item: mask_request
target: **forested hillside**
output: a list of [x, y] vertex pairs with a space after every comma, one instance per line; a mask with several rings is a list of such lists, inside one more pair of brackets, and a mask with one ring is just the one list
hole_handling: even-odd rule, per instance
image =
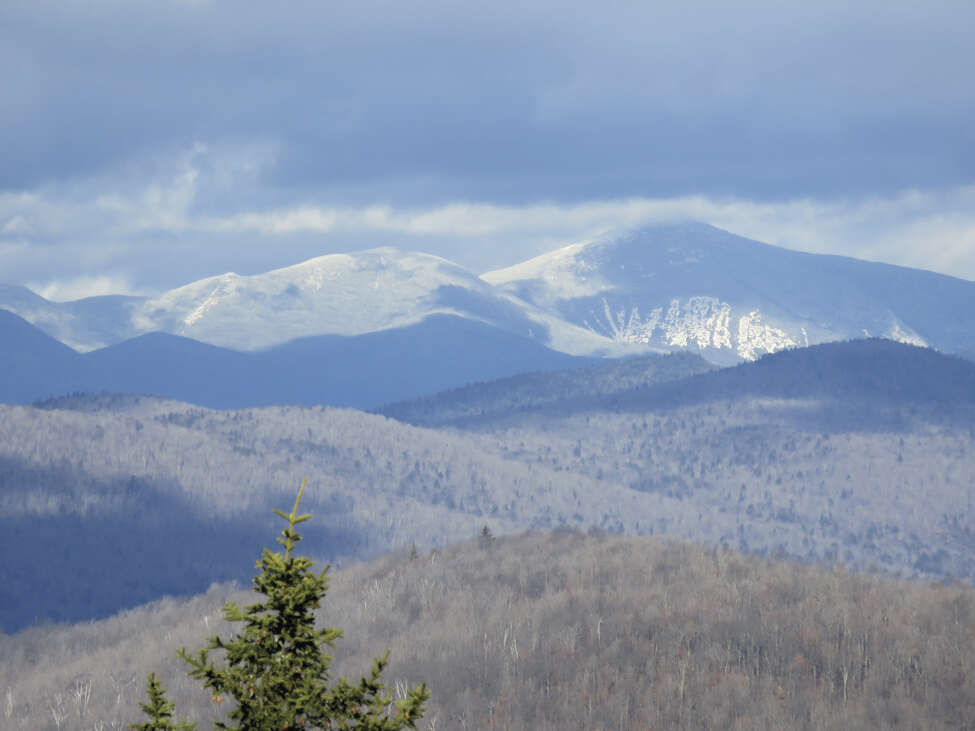
[[[462, 438], [450, 438], [359, 412], [330, 409], [275, 408], [240, 412], [214, 412], [152, 399], [105, 397], [94, 400], [113, 410], [99, 410], [84, 398], [86, 411], [0, 406], [0, 544], [2, 580], [10, 597], [0, 604], [0, 627], [10, 630], [43, 619], [74, 620], [105, 615], [168, 593], [198, 592], [215, 580], [246, 576], [251, 562], [233, 557], [241, 542], [262, 540], [272, 519], [269, 506], [279, 504], [306, 475], [314, 477], [305, 500], [321, 516], [308, 542], [318, 552], [333, 557], [373, 555], [413, 540], [438, 546], [468, 535], [487, 520], [499, 533], [528, 528], [540, 511], [518, 510], [530, 491], [544, 513], [569, 504], [568, 492], [589, 480], [565, 484], [548, 469], [535, 470], [483, 452]], [[595, 489], [583, 489], [593, 515], [610, 502]]]
[[[752, 365], [614, 393], [583, 395], [520, 407], [518, 380], [505, 410], [468, 423], [469, 429], [425, 429], [361, 412], [324, 408], [276, 407], [226, 413], [139, 397], [81, 396], [30, 407], [0, 407], [0, 545], [6, 559], [0, 568], [10, 598], [0, 606], [0, 625], [9, 631], [43, 619], [75, 620], [103, 616], [168, 593], [200, 592], [212, 581], [245, 576], [251, 565], [235, 557], [235, 547], [263, 537], [270, 506], [279, 504], [304, 477], [311, 477], [307, 504], [321, 516], [308, 542], [317, 553], [337, 559], [371, 556], [415, 542], [422, 548], [447, 545], [487, 525], [497, 534], [563, 526], [635, 535], [665, 535], [758, 552], [837, 562], [862, 569], [873, 566], [902, 575], [972, 579], [975, 574], [973, 418], [966, 362], [915, 348], [873, 341], [780, 354]], [[873, 382], [874, 388], [843, 385]]]
[[[698, 357], [686, 353], [647, 356], [594, 365], [583, 369], [522, 376], [471, 386], [383, 408], [380, 412], [408, 423], [476, 429], [491, 429], [493, 424], [557, 420], [571, 414], [597, 412], [657, 413], [702, 403], [752, 398], [800, 401], [808, 405], [807, 429], [842, 432], [869, 429], [910, 428], [917, 419], [975, 424], [975, 364], [963, 358], [920, 347], [874, 338], [784, 350], [752, 362], [718, 370]], [[897, 422], [905, 409], [906, 421]]]
[[466, 386], [418, 399], [391, 404], [375, 411], [403, 422], [426, 427], [456, 426], [468, 427], [553, 406], [563, 410], [570, 404], [591, 403], [612, 395], [661, 383], [684, 379], [690, 376], [714, 370], [714, 366], [695, 354], [680, 352], [667, 355], [653, 355], [610, 360], [582, 368], [529, 373]]
[[[942, 730], [970, 728], [975, 712], [975, 590], [965, 583], [933, 584], [743, 555], [736, 552], [646, 538], [626, 538], [564, 531], [478, 540], [409, 558], [406, 551], [336, 572], [319, 621], [346, 630], [336, 649], [335, 676], [357, 677], [373, 656], [391, 648], [392, 663], [383, 675], [398, 690], [426, 680], [434, 693], [422, 729], [714, 729], [718, 728], [859, 729], [873, 728]], [[1, 726], [13, 729], [122, 728], [142, 717], [138, 709], [147, 672], [157, 671], [181, 715], [203, 722], [227, 712], [186, 675], [175, 649], [201, 647], [204, 637], [229, 630], [218, 617], [225, 598], [247, 604], [254, 594], [217, 585], [193, 600], [167, 599], [100, 622], [37, 628], [0, 639]]]

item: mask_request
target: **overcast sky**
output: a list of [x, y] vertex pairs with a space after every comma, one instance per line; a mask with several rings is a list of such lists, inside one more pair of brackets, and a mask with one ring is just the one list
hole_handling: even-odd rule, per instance
[[0, 283], [26, 284], [56, 299], [108, 292], [154, 292], [224, 271], [254, 273], [327, 253], [388, 245], [440, 254], [480, 273], [595, 234], [661, 220], [698, 219], [768, 243], [916, 266], [975, 280], [975, 3], [887, 0], [617, 2], [301, 0], [276, 3], [235, 0], [2, 0], [0, 18]]

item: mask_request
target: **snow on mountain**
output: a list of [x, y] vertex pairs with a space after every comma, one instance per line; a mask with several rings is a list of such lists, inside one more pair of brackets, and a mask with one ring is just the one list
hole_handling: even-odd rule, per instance
[[436, 300], [436, 292], [452, 288], [486, 290], [475, 276], [441, 258], [420, 254], [405, 254], [386, 248], [351, 254], [328, 255], [265, 273], [247, 276], [230, 273], [204, 279], [169, 291], [140, 305], [133, 319], [141, 331], [159, 330], [230, 348], [249, 350], [267, 347], [300, 337], [323, 334], [353, 335], [412, 324], [429, 314], [457, 312]]
[[483, 274], [483, 280], [613, 341], [672, 349], [692, 348], [721, 363], [755, 359], [763, 354], [795, 346], [866, 336], [878, 336], [957, 352], [975, 340], [971, 327], [959, 328], [955, 316], [975, 307], [975, 284], [942, 275], [841, 257], [807, 254], [755, 242], [701, 223], [653, 227], [575, 244], [511, 267]]
[[299, 338], [323, 335], [358, 335], [413, 325], [433, 315], [456, 315], [493, 326], [569, 354], [620, 354], [628, 351], [610, 339], [564, 320], [492, 286], [456, 264], [436, 256], [381, 248], [357, 253], [322, 256], [292, 266], [249, 276], [228, 273], [194, 282], [151, 298], [95, 297], [68, 303], [52, 303], [22, 287], [0, 287], [0, 308], [9, 309], [57, 339], [85, 352], [151, 332], [164, 332], [235, 350], [260, 350]]
[[355, 336], [414, 325], [434, 315], [454, 315], [510, 332], [567, 354], [612, 356], [689, 348], [720, 364], [753, 359], [784, 348], [873, 335], [952, 352], [975, 352], [975, 331], [966, 316], [975, 309], [975, 283], [927, 272], [839, 257], [800, 253], [746, 239], [700, 223], [653, 227], [575, 244], [480, 277], [441, 257], [386, 248], [324, 256], [273, 271], [247, 276], [229, 273], [194, 282], [152, 298], [96, 297], [65, 303], [49, 302], [22, 287], [0, 286], [0, 309], [10, 310], [58, 340], [82, 352], [103, 347], [157, 330], [236, 350], [262, 350], [299, 338], [326, 335]]
[[413, 325], [434, 314], [450, 314], [470, 318], [530, 338], [564, 352], [586, 354], [601, 349], [607, 352], [620, 351], [610, 339], [563, 321], [494, 287], [452, 262], [429, 254], [402, 252], [388, 247], [359, 252], [324, 256], [263, 274], [244, 276], [231, 273], [195, 282], [142, 303], [133, 317], [138, 330], [159, 330], [234, 349], [251, 350], [273, 346], [297, 338], [324, 334], [355, 335]]
[[52, 302], [36, 294], [25, 287], [0, 284], [0, 308], [15, 313], [52, 337], [78, 351], [85, 352], [112, 344], [139, 334], [132, 322], [132, 310], [144, 298], [124, 295], [96, 296], [68, 302]]

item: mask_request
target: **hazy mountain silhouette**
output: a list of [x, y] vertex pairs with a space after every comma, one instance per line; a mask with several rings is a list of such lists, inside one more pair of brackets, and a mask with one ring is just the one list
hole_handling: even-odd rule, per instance
[[6, 345], [0, 358], [0, 402], [25, 403], [77, 391], [104, 391], [148, 394], [214, 408], [242, 408], [277, 404], [326, 405], [368, 408], [461, 385], [530, 371], [590, 364], [592, 360], [559, 353], [530, 340], [470, 319], [436, 314], [413, 326], [355, 336], [323, 336], [300, 339], [259, 352], [239, 352], [164, 333], [152, 333], [85, 354], [78, 354], [11, 313], [0, 311], [0, 341]]

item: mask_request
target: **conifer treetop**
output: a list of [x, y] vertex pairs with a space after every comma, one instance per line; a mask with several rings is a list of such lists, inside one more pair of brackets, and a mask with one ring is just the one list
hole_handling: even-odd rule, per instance
[[[224, 619], [242, 625], [235, 635], [226, 639], [218, 635], [210, 638], [206, 647], [193, 654], [182, 648], [179, 655], [190, 667], [187, 674], [201, 681], [218, 707], [226, 699], [235, 702], [224, 720], [213, 719], [214, 728], [232, 731], [279, 731], [283, 729], [354, 729], [364, 731], [394, 731], [416, 727], [430, 694], [424, 683], [412, 689], [404, 699], [394, 703], [381, 678], [388, 661], [388, 653], [374, 660], [369, 675], [353, 685], [343, 678], [330, 687], [329, 669], [333, 657], [327, 652], [343, 634], [338, 628], [315, 628], [315, 613], [328, 589], [328, 565], [320, 572], [312, 571], [315, 561], [292, 554], [301, 538], [295, 527], [311, 518], [311, 514], [299, 514], [300, 504], [308, 479], [302, 482], [291, 513], [273, 511], [288, 523], [277, 540], [284, 550], [275, 552], [265, 548], [255, 566], [254, 589], [264, 599], [242, 608], [228, 601], [224, 608]], [[218, 650], [222, 655], [219, 665], [210, 658]]]
[[194, 731], [196, 725], [182, 720], [177, 726], [172, 721], [174, 705], [168, 701], [165, 694], [165, 689], [152, 672], [147, 678], [147, 694], [149, 698], [149, 703], [140, 702], [141, 709], [149, 718], [149, 722], [142, 724], [130, 724], [128, 728], [134, 731]]

